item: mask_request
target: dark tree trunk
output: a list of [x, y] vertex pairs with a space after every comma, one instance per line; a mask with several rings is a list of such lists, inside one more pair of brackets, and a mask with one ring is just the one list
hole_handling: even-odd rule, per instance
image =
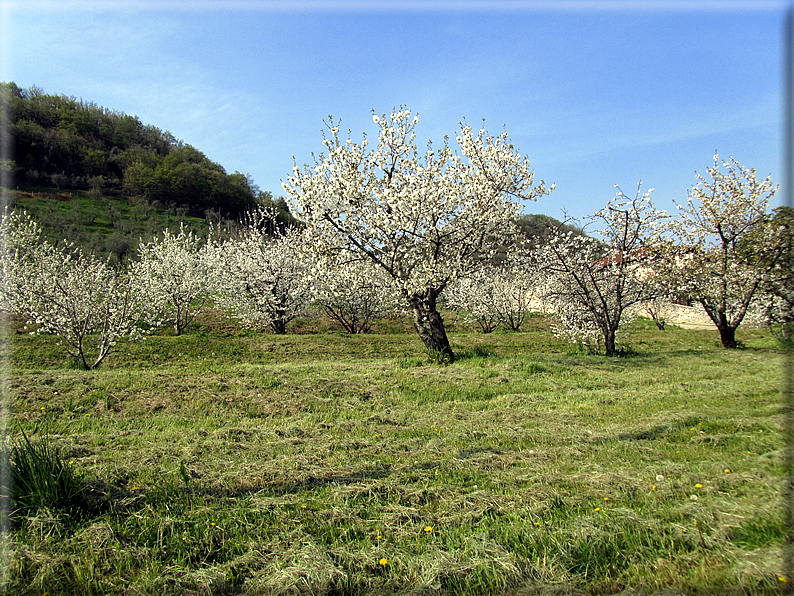
[[447, 362], [454, 362], [454, 354], [449, 343], [441, 314], [437, 311], [437, 298], [442, 289], [427, 290], [424, 294], [414, 294], [409, 298], [413, 319], [414, 326], [417, 331], [427, 350]]
[[286, 323], [283, 319], [279, 318], [277, 319], [273, 319], [270, 324], [271, 328], [276, 335], [282, 335], [286, 334]]
[[606, 329], [604, 338], [605, 342], [605, 356], [614, 356], [616, 352], [616, 329]]
[[719, 331], [722, 346], [729, 349], [734, 349], [739, 346], [735, 338], [735, 333], [739, 323], [732, 325], [728, 322], [727, 316], [725, 312], [711, 307], [701, 299], [701, 303], [709, 317], [716, 326]]
[[738, 344], [735, 338], [736, 327], [726, 325], [722, 326], [717, 326], [720, 333], [720, 339], [723, 347], [731, 349], [737, 348]]

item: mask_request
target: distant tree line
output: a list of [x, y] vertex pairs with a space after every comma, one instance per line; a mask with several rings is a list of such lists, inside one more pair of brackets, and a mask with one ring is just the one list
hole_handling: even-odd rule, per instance
[[260, 198], [268, 198], [269, 194], [261, 192], [250, 177], [239, 172], [227, 174], [222, 166], [210, 160], [200, 151], [152, 125], [145, 125], [137, 118], [72, 97], [45, 94], [39, 87], [21, 88], [12, 83], [0, 83], [0, 118], [7, 120], [2, 128], [13, 151], [12, 158], [0, 164], [19, 188], [40, 186], [88, 191], [98, 196], [122, 196], [186, 209], [188, 214], [202, 218], [209, 209], [226, 217], [236, 217], [255, 206]]

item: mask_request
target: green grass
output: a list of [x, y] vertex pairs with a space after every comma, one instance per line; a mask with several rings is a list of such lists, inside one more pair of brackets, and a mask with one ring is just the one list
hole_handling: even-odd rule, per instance
[[675, 587], [684, 593], [765, 594], [779, 591], [783, 528], [779, 497], [782, 469], [779, 350], [768, 333], [752, 330], [738, 334], [747, 349], [723, 351], [716, 332], [670, 328], [662, 332], [640, 320], [631, 339], [632, 356], [612, 358], [582, 354], [551, 337], [545, 318], [535, 317], [522, 333], [479, 334], [460, 328], [449, 334], [458, 358], [449, 366], [433, 365], [417, 338], [397, 322], [385, 322], [381, 332], [361, 337], [335, 333], [310, 320], [295, 323], [301, 333], [281, 337], [240, 331], [218, 318], [206, 317], [186, 336], [157, 335], [124, 347], [96, 371], [72, 370], [50, 338], [13, 335], [9, 383], [14, 423], [34, 440], [43, 435], [89, 484], [103, 506], [75, 517], [45, 507], [27, 513], [5, 539], [10, 554], [6, 590], [15, 594], [459, 594], [619, 593], [630, 587], [649, 592]]

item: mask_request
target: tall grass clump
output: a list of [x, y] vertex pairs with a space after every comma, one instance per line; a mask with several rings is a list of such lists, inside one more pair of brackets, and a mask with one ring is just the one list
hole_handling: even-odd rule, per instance
[[65, 463], [59, 451], [45, 438], [39, 438], [33, 441], [22, 431], [22, 438], [10, 444], [4, 443], [0, 452], [0, 465], [6, 466], [7, 472], [5, 485], [0, 487], [0, 499], [11, 506], [5, 510], [10, 511], [12, 518], [42, 509], [69, 511], [85, 508], [86, 502], [82, 479], [69, 462]]

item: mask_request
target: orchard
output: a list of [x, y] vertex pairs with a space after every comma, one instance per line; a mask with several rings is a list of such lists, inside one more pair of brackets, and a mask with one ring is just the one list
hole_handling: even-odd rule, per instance
[[[42, 241], [37, 225], [22, 213], [6, 213], [3, 220], [4, 305], [26, 319], [36, 333], [57, 333], [69, 352], [89, 368], [97, 366], [121, 339], [135, 339], [168, 322], [179, 336], [198, 313], [212, 307], [231, 313], [243, 325], [283, 334], [293, 319], [322, 313], [351, 333], [368, 332], [377, 319], [395, 313], [407, 313], [427, 351], [445, 363], [455, 360], [444, 323], [444, 308], [478, 324], [486, 334], [501, 326], [517, 331], [532, 307], [554, 313], [554, 334], [610, 356], [619, 352], [620, 333], [637, 315], [657, 313], [674, 300], [700, 305], [719, 331], [723, 347], [736, 348], [735, 331], [744, 320], [767, 326], [780, 337], [790, 337], [792, 280], [790, 273], [791, 229], [787, 210], [770, 213], [768, 204], [778, 188], [732, 159], [721, 162], [716, 154], [705, 175], [700, 174], [677, 218], [655, 209], [648, 191], [631, 198], [619, 190], [604, 208], [577, 225], [588, 234], [552, 229], [541, 244], [519, 241], [515, 224], [523, 204], [554, 191], [542, 181], [536, 184], [528, 159], [515, 148], [505, 132], [495, 136], [462, 123], [454, 151], [446, 141], [421, 153], [416, 144], [417, 117], [403, 107], [386, 116], [372, 115], [380, 130], [375, 148], [340, 137], [340, 126], [330, 117], [315, 164], [295, 168], [284, 185], [301, 226], [286, 228], [275, 226], [275, 214], [256, 210], [243, 220], [235, 236], [224, 237], [219, 229], [205, 242], [182, 230], [175, 234], [166, 229], [156, 240], [138, 245], [137, 258], [124, 268], [113, 267], [66, 245], [56, 248]], [[101, 336], [90, 358], [86, 341], [99, 332]]]
[[[296, 165], [284, 183], [291, 215], [277, 214], [271, 197], [232, 226], [212, 225], [207, 235], [167, 228], [139, 244], [129, 260], [106, 261], [67, 242], [47, 242], [38, 223], [21, 210], [5, 211], [0, 220], [0, 303], [10, 332], [6, 413], [15, 421], [0, 451], [7, 474], [0, 476], [4, 548], [12, 553], [6, 588], [18, 594], [545, 594], [609, 594], [689, 588], [764, 595], [793, 580], [781, 571], [780, 548], [787, 531], [780, 506], [780, 380], [774, 364], [794, 338], [791, 209], [769, 209], [777, 187], [730, 157], [696, 174], [686, 202], [672, 216], [654, 207], [651, 190], [605, 197], [604, 207], [581, 221], [563, 221], [529, 237], [519, 227], [522, 208], [552, 191], [508, 137], [462, 123], [453, 140], [417, 148], [418, 117], [402, 106], [389, 114], [373, 114], [378, 139], [354, 141], [331, 116], [312, 164]], [[675, 304], [701, 310], [715, 329], [694, 331], [669, 324]]]

